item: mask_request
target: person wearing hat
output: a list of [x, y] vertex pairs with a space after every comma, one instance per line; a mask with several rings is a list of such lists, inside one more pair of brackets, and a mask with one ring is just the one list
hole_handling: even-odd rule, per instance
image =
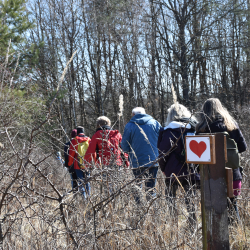
[[90, 185], [87, 179], [89, 177], [89, 173], [86, 167], [80, 164], [78, 156], [79, 156], [78, 149], [78, 145], [82, 145], [84, 143], [88, 146], [90, 143], [91, 139], [84, 134], [84, 128], [79, 126], [78, 128], [77, 126], [77, 136], [71, 140], [69, 151], [69, 159], [68, 164], [69, 166], [73, 164], [74, 162], [74, 171], [76, 172], [78, 185], [80, 191], [86, 199], [86, 192], [89, 197], [90, 194]]

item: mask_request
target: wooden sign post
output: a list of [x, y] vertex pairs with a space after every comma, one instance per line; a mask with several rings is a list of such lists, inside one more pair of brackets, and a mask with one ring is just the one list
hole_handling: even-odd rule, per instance
[[186, 159], [188, 163], [195, 163], [200, 164], [201, 184], [201, 199], [202, 221], [203, 245], [203, 250], [229, 250], [228, 216], [227, 211], [227, 191], [226, 178], [225, 161], [224, 134], [219, 133], [205, 135], [205, 134], [194, 136], [186, 136]]

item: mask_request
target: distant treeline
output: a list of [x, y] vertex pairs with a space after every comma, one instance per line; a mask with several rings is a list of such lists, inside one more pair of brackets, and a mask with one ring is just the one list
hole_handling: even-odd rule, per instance
[[84, 125], [87, 129], [92, 127], [92, 119], [104, 114], [110, 117], [114, 122], [118, 119], [119, 107], [119, 95], [123, 94], [125, 111], [120, 122], [128, 121], [132, 108], [136, 106], [142, 106], [146, 108], [147, 112], [163, 123], [166, 117], [167, 109], [172, 102], [171, 84], [173, 84], [179, 102], [187, 106], [191, 109], [199, 110], [201, 102], [210, 97], [218, 97], [231, 111], [249, 105], [250, 95], [250, 51], [249, 47], [250, 31], [250, 8], [249, 1], [239, 0], [217, 0], [213, 1], [201, 0], [147, 0], [78, 0], [74, 1], [36, 0], [27, 2], [27, 7], [30, 12], [29, 16], [33, 23], [33, 27], [29, 30], [27, 39], [33, 47], [32, 75], [39, 87], [42, 95], [48, 98], [52, 96], [57, 86], [60, 77], [67, 62], [77, 49], [77, 53], [69, 66], [57, 104], [57, 115], [67, 132], [79, 124]]

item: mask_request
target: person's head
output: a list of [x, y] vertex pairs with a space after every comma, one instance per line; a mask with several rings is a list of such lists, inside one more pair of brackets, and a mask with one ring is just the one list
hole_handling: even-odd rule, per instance
[[101, 116], [97, 118], [96, 123], [96, 127], [99, 128], [103, 126], [111, 126], [111, 122], [109, 118], [105, 116]]
[[145, 109], [141, 107], [137, 107], [133, 109], [132, 112], [132, 116], [139, 114], [146, 114]]
[[71, 138], [73, 138], [77, 136], [77, 129], [75, 129], [71, 131]]
[[84, 127], [80, 126], [79, 126], [75, 129], [77, 129], [77, 135], [81, 133], [84, 133]]
[[182, 118], [189, 118], [191, 117], [191, 113], [186, 107], [182, 105], [177, 102], [176, 104], [171, 105], [169, 109], [168, 110], [168, 114], [167, 119], [165, 124], [166, 126], [170, 124], [173, 121], [177, 121]]
[[197, 131], [199, 131], [204, 132], [206, 127], [210, 124], [216, 120], [221, 117], [223, 120], [229, 132], [236, 128], [236, 123], [232, 116], [231, 116], [227, 110], [222, 104], [218, 98], [210, 98], [204, 102], [202, 109], [201, 118], [201, 120], [197, 126]]
[[57, 157], [61, 157], [61, 152], [58, 151], [56, 154]]

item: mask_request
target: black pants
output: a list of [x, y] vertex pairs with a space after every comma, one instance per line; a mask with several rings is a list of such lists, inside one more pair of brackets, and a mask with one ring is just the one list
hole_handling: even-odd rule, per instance
[[72, 164], [69, 168], [69, 172], [71, 176], [72, 184], [72, 186], [73, 192], [77, 192], [78, 188], [77, 177], [77, 175], [74, 169], [74, 164]]
[[[154, 190], [156, 183], [156, 179], [158, 170], [158, 166], [154, 167], [152, 167], [148, 170], [147, 171], [148, 167], [144, 167], [136, 168], [132, 169], [134, 176], [137, 179], [135, 183], [140, 189], [142, 185], [140, 184], [144, 178], [145, 180], [145, 190], [147, 194], [146, 195], [146, 199], [149, 200], [153, 197], [155, 196], [155, 190]], [[139, 194], [138, 190], [135, 190], [134, 193], [134, 197], [137, 204], [140, 204], [141, 202], [140, 194]], [[139, 177], [138, 176], [144, 172], [145, 170], [145, 173]]]

